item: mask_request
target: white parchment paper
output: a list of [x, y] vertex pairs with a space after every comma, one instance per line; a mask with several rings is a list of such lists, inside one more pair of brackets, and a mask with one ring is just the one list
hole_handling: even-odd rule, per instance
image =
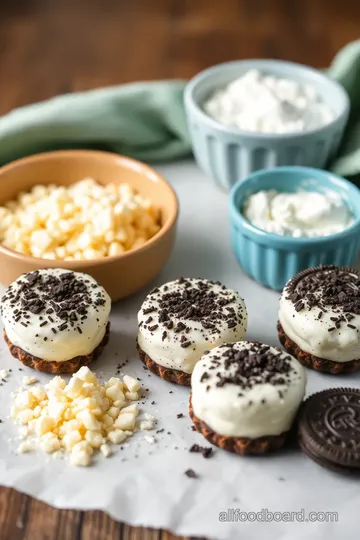
[[[11, 403], [10, 393], [19, 387], [23, 376], [32, 372], [11, 357], [4, 342], [0, 340], [0, 368], [13, 369], [7, 382], [0, 387], [0, 484], [13, 487], [59, 508], [84, 509], [101, 509], [130, 524], [166, 528], [179, 534], [224, 539], [312, 540], [354, 538], [359, 525], [360, 487], [358, 479], [337, 474], [321, 468], [296, 450], [287, 450], [271, 456], [242, 458], [215, 448], [213, 458], [207, 459], [188, 451], [193, 442], [209, 446], [200, 435], [192, 431], [187, 409], [189, 391], [161, 380], [144, 370], [135, 352], [136, 314], [146, 293], [155, 285], [180, 276], [200, 276], [220, 280], [225, 284], [238, 290], [245, 299], [249, 314], [248, 338], [278, 345], [276, 331], [278, 293], [264, 289], [244, 275], [232, 254], [228, 232], [227, 195], [218, 191], [192, 162], [158, 168], [176, 189], [181, 207], [177, 241], [171, 259], [157, 281], [134, 297], [114, 306], [111, 317], [111, 340], [103, 355], [92, 367], [100, 377], [107, 378], [115, 374], [117, 364], [129, 359], [125, 372], [141, 378], [148, 395], [141, 407], [158, 418], [157, 429], [164, 429], [163, 433], [145, 432], [136, 434], [125, 448], [108, 459], [99, 457], [91, 468], [72, 468], [66, 461], [55, 460], [41, 452], [17, 455], [17, 431], [8, 416]], [[308, 393], [328, 387], [348, 385], [360, 387], [360, 375], [333, 377], [308, 371]], [[309, 520], [309, 512], [338, 512], [338, 522], [324, 522], [323, 513], [315, 523]], [[270, 512], [299, 512], [297, 521], [286, 515], [282, 521], [271, 521], [271, 516], [264, 519], [266, 509]], [[239, 519], [219, 520], [219, 513], [240, 510]], [[199, 479], [189, 479], [184, 473], [190, 467], [199, 474]], [[155, 435], [157, 442], [152, 445], [144, 439], [145, 435]], [[51, 377], [40, 373], [38, 377], [43, 385]], [[186, 417], [176, 419], [181, 411]], [[254, 522], [254, 513], [261, 513]], [[244, 512], [250, 513], [246, 521]]]

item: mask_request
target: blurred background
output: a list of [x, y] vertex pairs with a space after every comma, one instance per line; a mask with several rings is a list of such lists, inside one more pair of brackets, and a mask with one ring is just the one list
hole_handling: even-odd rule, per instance
[[336, 52], [348, 42], [360, 37], [360, 0], [0, 0], [0, 115], [17, 106], [44, 99], [57, 94], [132, 81], [168, 78], [188, 78], [208, 65], [227, 60], [250, 57], [268, 57], [291, 60], [319, 67], [327, 66]]

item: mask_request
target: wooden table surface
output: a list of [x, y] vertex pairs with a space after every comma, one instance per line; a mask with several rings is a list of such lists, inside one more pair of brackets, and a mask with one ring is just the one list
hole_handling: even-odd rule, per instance
[[[214, 63], [239, 58], [270, 57], [311, 64], [316, 67], [327, 66], [337, 50], [350, 41], [359, 38], [360, 0], [105, 0], [0, 0], [0, 114], [4, 114], [13, 108], [61, 93], [138, 80], [169, 78], [189, 78], [200, 70]], [[116, 522], [102, 512], [60, 511], [10, 489], [0, 488], [0, 540], [169, 540], [177, 538], [168, 532], [134, 528]]]

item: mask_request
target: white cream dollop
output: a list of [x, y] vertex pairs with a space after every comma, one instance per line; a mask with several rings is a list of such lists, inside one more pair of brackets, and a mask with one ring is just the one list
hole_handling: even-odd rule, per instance
[[[76, 357], [90, 354], [101, 342], [105, 334], [111, 307], [111, 299], [103, 287], [91, 276], [77, 272], [70, 272], [64, 269], [49, 269], [38, 270], [39, 280], [31, 290], [44, 301], [45, 307], [39, 313], [27, 312], [27, 318], [18, 318], [18, 312], [22, 310], [23, 287], [27, 282], [27, 277], [31, 274], [24, 274], [11, 284], [1, 301], [0, 312], [6, 334], [11, 343], [32, 355], [45, 361], [64, 362]], [[63, 274], [70, 274], [86, 285], [87, 294], [91, 301], [86, 307], [86, 318], [80, 314], [76, 314], [76, 322], [70, 322], [66, 320], [66, 328], [59, 330], [65, 319], [59, 317], [53, 308], [54, 299], [50, 295], [46, 300], [41, 288], [42, 280], [49, 277], [59, 279]], [[13, 297], [18, 297], [18, 301], [13, 302]], [[48, 309], [52, 309], [51, 314], [47, 313]], [[82, 296], [78, 295], [79, 304]], [[97, 302], [101, 297], [101, 303]]]
[[297, 237], [315, 237], [331, 235], [343, 231], [353, 223], [353, 216], [349, 208], [340, 195], [333, 191], [329, 190], [323, 193], [312, 191], [300, 191], [293, 193], [280, 193], [275, 190], [263, 190], [247, 197], [242, 212], [245, 218], [253, 225], [264, 231], [284, 236]]
[[[304, 306], [302, 310], [297, 310], [291, 297], [292, 293], [291, 285], [293, 280], [290, 280], [285, 286], [280, 299], [280, 305], [278, 317], [285, 334], [303, 351], [320, 358], [341, 363], [355, 360], [360, 358], [360, 315], [352, 313], [350, 318], [337, 328], [334, 321], [340, 317], [341, 311], [340, 306], [327, 304], [323, 298], [323, 289], [320, 285], [312, 294], [317, 302], [325, 303], [323, 307], [310, 306], [308, 302], [303, 299]], [[323, 272], [325, 277], [332, 270], [324, 268]], [[355, 283], [358, 278], [356, 274], [348, 273], [353, 277]]]
[[[176, 280], [163, 285], [148, 295], [138, 313], [138, 345], [153, 361], [164, 367], [181, 371], [190, 374], [205, 351], [223, 343], [238, 341], [244, 338], [247, 327], [247, 313], [244, 301], [238, 293], [217, 283], [202, 279], [188, 278], [184, 280]], [[208, 291], [220, 301], [225, 301], [224, 305], [218, 304], [217, 311], [220, 316], [215, 325], [206, 328], [202, 323], [210, 322], [207, 317], [186, 318], [175, 314], [171, 314], [172, 325], [170, 329], [161, 316], [161, 303], [164, 295], [182, 294], [189, 284], [191, 289], [198, 288], [199, 283], [204, 283], [209, 287]], [[230, 325], [227, 318], [231, 310], [234, 310], [235, 316], [230, 317], [236, 320], [234, 326]], [[180, 322], [187, 329], [187, 333], [178, 332], [176, 327]], [[184, 347], [182, 342], [183, 334], [189, 339], [190, 343], [189, 347]]]
[[[264, 436], [279, 435], [289, 430], [305, 393], [306, 379], [305, 369], [295, 358], [271, 346], [267, 353], [275, 355], [278, 360], [287, 358], [291, 369], [283, 376], [279, 374], [282, 380], [277, 384], [263, 381], [261, 375], [258, 376], [259, 382], [253, 385], [245, 385], [248, 381], [244, 378], [244, 387], [229, 381], [223, 385], [217, 384], [221, 377], [230, 377], [234, 374], [236, 363], [227, 364], [228, 358], [227, 354], [229, 347], [224, 346], [213, 349], [202, 357], [195, 367], [191, 378], [192, 394], [192, 405], [195, 416], [206, 423], [212, 430], [221, 435], [235, 437], [245, 437], [253, 439]], [[239, 352], [249, 349], [254, 345], [250, 342], [243, 341], [234, 344], [234, 348]]]
[[205, 112], [224, 125], [237, 128], [244, 131], [264, 133], [286, 133], [305, 132], [318, 129], [332, 121], [334, 117], [334, 113], [328, 105], [322, 101], [313, 87], [289, 79], [272, 76], [253, 69], [233, 81], [224, 88], [217, 90], [204, 104]]

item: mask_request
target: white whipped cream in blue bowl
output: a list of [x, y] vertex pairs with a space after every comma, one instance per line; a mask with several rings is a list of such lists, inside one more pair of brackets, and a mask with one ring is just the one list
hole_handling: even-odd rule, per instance
[[313, 168], [292, 166], [294, 167], [280, 167], [259, 171], [236, 183], [230, 192], [229, 209], [233, 252], [244, 271], [262, 285], [277, 290], [282, 290], [286, 282], [301, 270], [325, 264], [331, 264], [339, 266], [355, 266], [360, 246], [360, 190], [352, 183], [327, 171]]

